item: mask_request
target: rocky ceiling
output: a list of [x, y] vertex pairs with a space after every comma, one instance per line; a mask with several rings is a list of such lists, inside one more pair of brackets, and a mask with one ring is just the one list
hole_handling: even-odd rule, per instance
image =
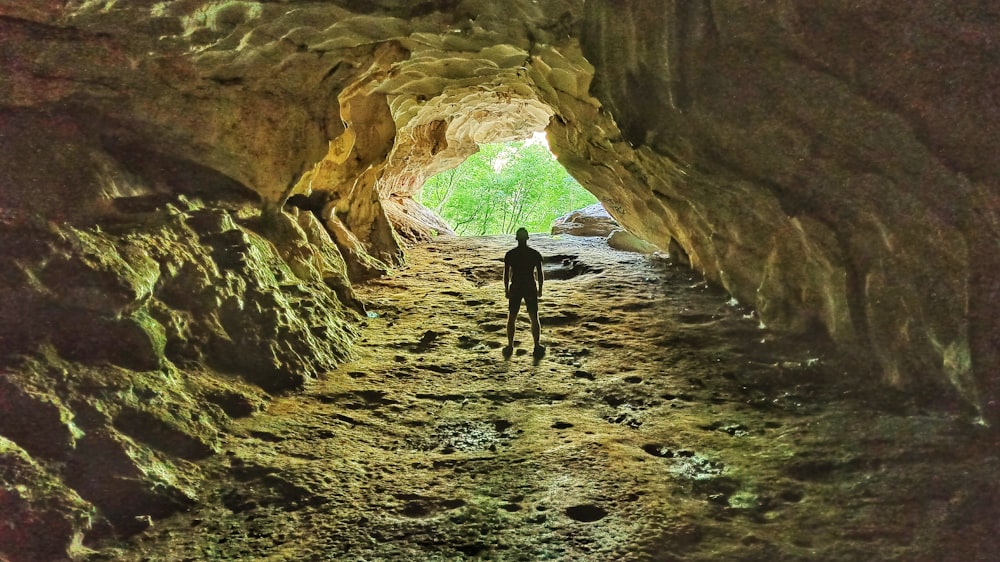
[[692, 264], [744, 302], [754, 303], [765, 326], [793, 332], [823, 328], [837, 341], [872, 351], [889, 379], [903, 386], [950, 387], [981, 410], [995, 398], [996, 296], [1000, 290], [997, 209], [997, 9], [979, 1], [862, 4], [774, 2], [762, 7], [727, 2], [589, 1], [286, 2], [206, 1], [130, 2], [80, 0], [68, 2], [7, 1], [0, 9], [4, 72], [1, 81], [5, 213], [69, 219], [103, 214], [109, 199], [154, 190], [249, 188], [268, 206], [278, 206], [292, 194], [308, 195], [340, 247], [364, 262], [357, 272], [373, 274], [399, 258], [398, 232], [419, 237], [411, 199], [427, 176], [461, 162], [479, 143], [519, 138], [543, 128], [564, 165], [630, 229], [664, 248], [673, 240], [689, 254]]
[[[1000, 103], [1000, 7], [980, 0], [750, 3], [701, 0], [531, 0], [227, 1], [7, 0], [0, 7], [0, 217], [5, 230], [3, 336], [5, 357], [24, 353], [48, 342], [70, 359], [107, 359], [139, 370], [178, 353], [171, 337], [190, 343], [185, 352], [201, 360], [219, 349], [212, 337], [194, 338], [184, 323], [162, 280], [197, 270], [199, 283], [247, 291], [217, 264], [229, 250], [242, 256], [233, 267], [272, 262], [265, 238], [276, 248], [285, 273], [265, 279], [246, 269], [261, 294], [285, 289], [284, 274], [325, 285], [351, 315], [351, 282], [381, 273], [401, 259], [402, 243], [443, 227], [411, 199], [428, 176], [461, 162], [479, 143], [521, 138], [543, 129], [561, 162], [630, 230], [661, 247], [686, 252], [693, 267], [757, 310], [761, 323], [780, 332], [824, 332], [843, 347], [872, 357], [887, 381], [925, 400], [962, 405], [991, 424], [998, 421], [1000, 262]], [[119, 335], [153, 343], [148, 357], [91, 354], [50, 334], [78, 297], [107, 319], [133, 318]], [[223, 292], [188, 307], [216, 310], [204, 332], [237, 341], [240, 330]], [[53, 266], [48, 253], [85, 258], [82, 266]], [[334, 351], [306, 362], [311, 373], [340, 356]], [[122, 302], [94, 296], [111, 286], [124, 295]], [[131, 273], [122, 278], [101, 277], [118, 265]], [[250, 200], [264, 215], [236, 209]], [[170, 260], [186, 251], [192, 256], [186, 266]], [[93, 274], [93, 287], [79, 287], [83, 273]], [[195, 239], [201, 249], [178, 249]]]

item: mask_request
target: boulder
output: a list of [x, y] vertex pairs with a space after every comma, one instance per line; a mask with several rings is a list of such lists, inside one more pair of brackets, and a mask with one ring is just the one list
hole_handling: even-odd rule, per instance
[[607, 238], [608, 245], [618, 250], [646, 254], [652, 254], [660, 250], [654, 245], [639, 238], [625, 230], [620, 228], [611, 232]]
[[64, 484], [61, 479], [48, 472], [16, 444], [0, 435], [0, 558], [12, 562], [34, 562], [40, 560], [61, 560], [79, 557], [84, 551], [81, 545], [84, 533], [90, 529], [95, 510], [93, 506]]
[[616, 230], [621, 230], [621, 225], [609, 214], [601, 203], [597, 203], [584, 208], [574, 211], [554, 219], [550, 234], [565, 234], [577, 236], [596, 236], [607, 237]]

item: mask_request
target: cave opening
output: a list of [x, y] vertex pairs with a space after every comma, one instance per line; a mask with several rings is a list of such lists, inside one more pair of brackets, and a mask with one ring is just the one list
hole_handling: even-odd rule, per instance
[[425, 181], [418, 197], [419, 202], [443, 218], [456, 234], [473, 236], [511, 234], [519, 227], [526, 227], [531, 233], [548, 232], [557, 217], [596, 203], [597, 199], [587, 191], [560, 165], [549, 147], [544, 133], [539, 132], [526, 139], [479, 145], [477, 151], [456, 167], [439, 172]]

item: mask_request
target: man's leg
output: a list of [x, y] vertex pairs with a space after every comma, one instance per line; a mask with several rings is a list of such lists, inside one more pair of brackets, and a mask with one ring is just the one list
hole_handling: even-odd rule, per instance
[[508, 349], [513, 348], [515, 328], [516, 319], [520, 306], [520, 296], [515, 296], [513, 294], [509, 300], [509, 305], [507, 325], [506, 329], [508, 342]]
[[533, 353], [536, 357], [540, 357], [544, 353], [544, 349], [540, 344], [540, 322], [538, 316], [538, 302], [537, 297], [531, 296], [533, 297], [526, 297], [526, 308], [529, 315], [531, 326], [531, 331], [534, 344], [534, 348]]
[[539, 323], [537, 308], [535, 311], [529, 312], [529, 316], [531, 324], [531, 331], [535, 347], [539, 347], [540, 337], [540, 321]]

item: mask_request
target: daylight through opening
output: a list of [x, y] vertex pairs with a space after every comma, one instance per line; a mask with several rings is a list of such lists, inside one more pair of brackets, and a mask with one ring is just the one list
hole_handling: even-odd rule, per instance
[[456, 167], [436, 174], [426, 181], [420, 195], [420, 203], [438, 213], [457, 235], [476, 236], [512, 233], [522, 225], [532, 232], [549, 232], [554, 219], [569, 212], [596, 203], [597, 199], [569, 174], [556, 159], [549, 147], [544, 133], [540, 132], [524, 140], [479, 145], [479, 150]]

